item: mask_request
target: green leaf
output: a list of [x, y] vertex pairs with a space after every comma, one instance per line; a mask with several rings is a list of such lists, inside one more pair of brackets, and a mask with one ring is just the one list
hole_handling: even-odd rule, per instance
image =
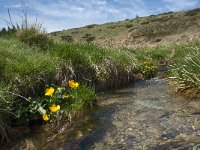
[[43, 115], [46, 114], [46, 110], [42, 107], [39, 107], [38, 110], [42, 116]]

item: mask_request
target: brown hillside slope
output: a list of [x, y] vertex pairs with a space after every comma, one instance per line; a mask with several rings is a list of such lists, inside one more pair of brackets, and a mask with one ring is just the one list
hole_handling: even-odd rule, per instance
[[87, 41], [88, 42], [92, 42], [98, 45], [105, 47], [141, 47], [161, 45], [193, 41], [199, 39], [200, 35], [200, 8], [192, 10], [177, 12], [176, 13], [170, 12], [157, 15], [153, 15], [146, 17], [141, 17], [130, 20], [128, 19], [124, 21], [115, 22], [98, 25], [94, 24], [83, 27], [60, 31], [50, 33], [57, 38], [67, 42], [83, 42]]

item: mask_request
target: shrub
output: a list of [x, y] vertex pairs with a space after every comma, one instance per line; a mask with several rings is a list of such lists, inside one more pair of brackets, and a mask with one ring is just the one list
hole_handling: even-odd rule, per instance
[[91, 24], [91, 25], [84, 26], [87, 28], [93, 28], [98, 25], [95, 24]]
[[82, 37], [85, 41], [90, 42], [91, 42], [95, 40], [95, 36], [90, 35], [92, 34], [87, 33]]
[[0, 36], [6, 35], [7, 31], [5, 28], [2, 28], [0, 32]]
[[62, 41], [69, 42], [73, 42], [74, 40], [72, 36], [68, 35], [62, 35], [61, 38]]
[[126, 28], [130, 28], [134, 26], [131, 24], [126, 24], [125, 26]]
[[200, 8], [196, 8], [198, 9], [195, 9], [185, 12], [185, 16], [194, 16], [198, 14], [199, 12], [200, 14]]

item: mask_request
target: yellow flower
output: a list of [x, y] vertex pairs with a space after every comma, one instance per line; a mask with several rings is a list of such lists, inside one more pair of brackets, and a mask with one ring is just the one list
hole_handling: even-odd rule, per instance
[[78, 82], [74, 82], [74, 80], [69, 80], [68, 82], [69, 86], [73, 89], [77, 89], [78, 88], [79, 84]]
[[43, 120], [46, 121], [50, 120], [49, 119], [49, 116], [46, 114], [43, 115]]
[[53, 92], [54, 94], [55, 89], [52, 87], [48, 88], [46, 90], [45, 96], [52, 96]]
[[59, 110], [60, 110], [60, 105], [57, 105], [57, 106], [54, 104], [53, 104], [48, 108], [52, 111], [50, 112], [55, 112]]

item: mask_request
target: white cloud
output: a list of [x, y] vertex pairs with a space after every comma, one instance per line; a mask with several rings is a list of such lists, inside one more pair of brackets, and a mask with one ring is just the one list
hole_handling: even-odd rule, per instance
[[198, 4], [198, 0], [161, 0], [166, 4], [165, 6], [168, 10], [173, 11], [177, 11], [185, 9], [188, 9], [194, 7]]
[[10, 4], [12, 5], [5, 5], [2, 7], [7, 8], [21, 8], [21, 4], [12, 4], [14, 5]]
[[129, 18], [133, 18], [137, 15], [142, 16], [146, 15], [150, 12], [145, 5], [144, 0], [125, 0], [127, 1], [119, 0], [115, 0], [116, 2], [117, 3], [127, 5], [127, 7], [121, 7], [121, 5], [114, 5], [113, 1], [107, 0], [83, 0], [85, 1], [79, 0], [55, 0], [48, 3], [42, 3], [41, 1], [37, 0], [35, 1], [29, 1], [29, 6], [30, 12], [35, 12], [36, 16], [38, 16], [38, 19], [42, 21], [47, 28], [48, 31], [60, 30], [70, 28], [82, 26], [89, 24], [93, 24], [94, 23], [99, 24], [112, 21], [116, 21], [125, 19]]
[[103, 6], [107, 4], [107, 1], [105, 0], [91, 0], [91, 3], [97, 5]]
[[[31, 9], [32, 9], [43, 15], [45, 15], [53, 17], [62, 17], [75, 18], [79, 19], [82, 18], [87, 19], [105, 17], [109, 17], [109, 15], [116, 18], [120, 17], [120, 14], [126, 14], [126, 16], [128, 16], [132, 17], [132, 14], [138, 14], [138, 11], [139, 12], [141, 16], [146, 15], [148, 12], [147, 6], [145, 6], [145, 4], [143, 0], [128, 0], [124, 1], [120, 0], [114, 0], [121, 4], [122, 3], [127, 5], [127, 7], [123, 7], [115, 5], [108, 0], [86, 0], [82, 1], [80, 0], [76, 0], [72, 3], [73, 2], [69, 0], [63, 1], [59, 0], [61, 1], [56, 0], [58, 1], [53, 1], [50, 3], [45, 3], [45, 4], [38, 1], [31, 1], [30, 3]], [[115, 15], [117, 16], [112, 16]]]

